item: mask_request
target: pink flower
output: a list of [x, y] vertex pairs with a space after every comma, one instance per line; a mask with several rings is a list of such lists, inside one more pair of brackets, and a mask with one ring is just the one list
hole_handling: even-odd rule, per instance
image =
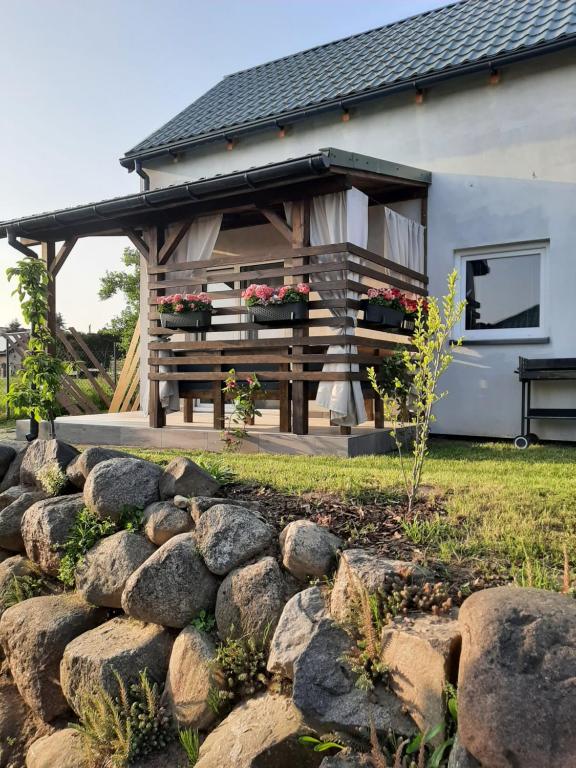
[[254, 383], [254, 379], [252, 377], [248, 376], [246, 380], [249, 385], [252, 386]]
[[254, 284], [250, 284], [242, 293], [242, 297], [245, 298], [253, 298], [255, 295], [255, 290], [258, 286]]
[[257, 298], [265, 302], [269, 300], [274, 293], [274, 289], [267, 285], [263, 284], [255, 286], [254, 294]]
[[284, 299], [284, 298], [286, 294], [289, 290], [289, 286], [282, 286], [277, 290], [277, 294], [280, 299]]
[[202, 293], [198, 294], [197, 299], [198, 301], [207, 304], [211, 304], [212, 302], [211, 297], [206, 293]]
[[306, 283], [299, 283], [296, 288], [297, 292], [305, 295], [310, 293], [310, 286]]
[[183, 312], [185, 308], [183, 304], [181, 303], [177, 303], [174, 308], [175, 312], [180, 313], [182, 313]]

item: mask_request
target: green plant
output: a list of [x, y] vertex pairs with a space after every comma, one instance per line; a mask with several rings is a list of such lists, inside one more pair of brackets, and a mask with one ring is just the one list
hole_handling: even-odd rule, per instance
[[400, 521], [401, 530], [406, 537], [415, 544], [427, 546], [433, 544], [439, 544], [443, 538], [447, 538], [451, 531], [451, 528], [445, 519], [439, 515], [430, 519], [426, 519], [419, 516], [414, 517], [412, 521], [404, 520]]
[[117, 530], [125, 530], [135, 532], [137, 532], [141, 530], [143, 522], [143, 511], [141, 508], [133, 506], [124, 506], [121, 511], [116, 527]]
[[447, 613], [454, 605], [447, 586], [442, 582], [430, 582], [414, 583], [409, 575], [395, 574], [386, 577], [382, 586], [371, 596], [372, 600], [378, 604], [378, 610], [384, 622], [388, 622], [399, 616], [403, 616], [413, 612], [430, 612], [436, 615]]
[[[411, 467], [407, 468], [399, 429], [401, 423], [403, 385], [399, 377], [395, 381], [395, 387], [399, 392], [392, 395], [379, 383], [375, 369], [369, 367], [368, 374], [373, 388], [382, 401], [385, 420], [392, 423], [391, 433], [397, 447], [408, 504], [408, 511], [411, 512], [421, 481], [424, 463], [427, 455], [430, 426], [434, 419], [432, 408], [441, 399], [446, 396], [446, 392], [437, 393], [438, 381], [453, 360], [449, 345], [453, 329], [459, 321], [465, 306], [465, 301], [457, 301], [456, 294], [457, 273], [455, 269], [448, 277], [448, 291], [441, 301], [431, 297], [424, 312], [423, 303], [419, 301], [415, 317], [415, 330], [412, 338], [413, 352], [405, 350], [402, 354], [407, 374], [411, 380], [410, 394], [413, 413], [413, 427], [415, 434], [412, 444], [412, 458]], [[460, 338], [455, 344], [461, 344]]]
[[222, 433], [222, 438], [226, 450], [232, 450], [239, 447], [242, 441], [247, 435], [246, 426], [254, 421], [255, 416], [262, 415], [256, 408], [255, 404], [258, 397], [262, 397], [262, 387], [256, 374], [247, 375], [245, 383], [239, 383], [235, 369], [229, 369], [223, 388], [223, 392], [232, 398], [233, 409], [226, 420], [226, 426]]
[[237, 639], [229, 638], [217, 647], [215, 663], [223, 675], [224, 688], [218, 691], [219, 703], [228, 703], [252, 696], [259, 691], [265, 689], [271, 681], [271, 677], [266, 668], [267, 663], [266, 640], [268, 632], [265, 632], [261, 640], [250, 636], [245, 636]]
[[0, 603], [4, 609], [6, 609], [18, 603], [41, 594], [46, 590], [46, 584], [41, 576], [34, 576], [30, 574], [24, 575], [14, 575], [4, 589], [0, 597]]
[[58, 496], [64, 489], [69, 481], [66, 474], [57, 461], [50, 461], [41, 467], [37, 474], [37, 477], [44, 491], [50, 496]]
[[190, 622], [192, 626], [198, 630], [209, 634], [213, 632], [216, 626], [216, 620], [214, 615], [202, 609], [197, 616]]
[[200, 744], [199, 730], [188, 728], [187, 729], [179, 730], [179, 740], [187, 755], [189, 768], [193, 768], [196, 764], [199, 758]]
[[311, 747], [316, 752], [323, 752], [331, 749], [335, 749], [339, 751], [345, 748], [342, 744], [334, 741], [327, 740], [309, 735], [303, 735], [298, 737], [298, 742], [303, 745]]
[[57, 398], [61, 388], [61, 380], [64, 374], [70, 371], [70, 366], [55, 354], [56, 342], [48, 327], [47, 320], [49, 312], [48, 293], [52, 277], [49, 273], [44, 262], [39, 259], [28, 258], [17, 262], [16, 266], [8, 269], [6, 273], [9, 280], [17, 279], [17, 286], [13, 294], [18, 296], [24, 321], [30, 324], [31, 331], [25, 356], [22, 363], [22, 367], [11, 384], [7, 399], [9, 405], [19, 413], [30, 413], [36, 421], [47, 420], [52, 423], [58, 410]]
[[79, 723], [69, 725], [80, 733], [87, 751], [98, 765], [123, 767], [157, 750], [164, 749], [174, 737], [174, 731], [170, 717], [160, 703], [160, 691], [158, 685], [149, 680], [146, 670], [139, 672], [138, 683], [130, 687], [130, 691], [115, 670], [119, 696], [114, 697], [101, 687], [92, 692], [81, 692], [78, 709]]
[[234, 482], [236, 474], [232, 469], [223, 462], [220, 454], [206, 452], [194, 457], [194, 462], [210, 474], [222, 485], [228, 485]]
[[61, 582], [68, 586], [74, 586], [76, 569], [83, 559], [87, 551], [93, 547], [100, 539], [117, 531], [117, 524], [109, 519], [100, 520], [97, 515], [84, 507], [77, 515], [62, 548], [63, 554], [60, 563], [58, 577]]

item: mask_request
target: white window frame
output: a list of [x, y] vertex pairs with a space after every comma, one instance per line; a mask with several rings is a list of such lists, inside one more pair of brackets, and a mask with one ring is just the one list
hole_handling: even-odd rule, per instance
[[456, 267], [459, 275], [459, 298], [463, 301], [466, 297], [466, 262], [482, 258], [504, 258], [514, 256], [540, 255], [540, 316], [540, 323], [538, 327], [530, 328], [506, 328], [469, 330], [465, 328], [466, 317], [464, 311], [456, 333], [466, 341], [510, 341], [548, 337], [548, 281], [549, 241], [542, 240], [533, 242], [491, 246], [455, 250]]

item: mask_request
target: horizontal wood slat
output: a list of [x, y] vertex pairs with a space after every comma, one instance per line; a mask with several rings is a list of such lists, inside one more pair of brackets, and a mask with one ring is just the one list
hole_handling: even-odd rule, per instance
[[174, 350], [223, 351], [246, 350], [252, 349], [258, 351], [264, 341], [267, 349], [280, 349], [294, 345], [301, 346], [329, 346], [337, 343], [339, 346], [354, 345], [380, 349], [394, 349], [398, 346], [397, 342], [385, 339], [368, 337], [357, 335], [344, 334], [336, 337], [332, 335], [326, 336], [311, 336], [306, 338], [290, 336], [273, 339], [257, 340], [232, 339], [228, 340], [179, 341], [169, 342], [149, 342], [148, 350], [159, 350], [170, 349]]
[[[310, 372], [302, 371], [298, 372], [284, 371], [262, 371], [257, 374], [259, 379], [273, 381], [361, 381], [368, 380], [366, 372], [347, 372], [343, 373], [335, 372]], [[216, 372], [199, 372], [157, 373], [153, 372], [149, 374], [149, 379], [153, 381], [224, 381], [228, 375], [227, 371]]]
[[[235, 357], [235, 363], [244, 366], [249, 365], [299, 363], [322, 364], [327, 361], [327, 354], [289, 354], [255, 354], [239, 355]], [[149, 365], [160, 366], [221, 364], [232, 368], [230, 359], [223, 355], [192, 355], [194, 356], [162, 357], [151, 357], [147, 360]], [[382, 362], [382, 358], [377, 355], [349, 354], [330, 354], [329, 363], [337, 363], [375, 365]]]

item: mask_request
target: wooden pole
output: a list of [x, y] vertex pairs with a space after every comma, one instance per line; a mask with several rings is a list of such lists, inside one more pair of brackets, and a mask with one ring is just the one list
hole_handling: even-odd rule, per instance
[[[309, 416], [308, 385], [307, 381], [293, 381], [292, 386], [292, 432], [302, 435], [309, 433]], [[308, 200], [303, 200], [293, 203], [292, 210], [292, 248], [308, 247], [310, 238], [310, 205]], [[303, 338], [308, 335], [308, 327], [301, 327], [295, 326], [293, 332], [294, 336]], [[304, 266], [307, 261], [306, 257], [293, 258], [294, 266]], [[305, 370], [305, 365], [301, 363], [292, 363], [293, 372], [300, 372]], [[294, 346], [293, 351], [294, 355], [303, 355], [307, 348]], [[294, 277], [295, 282], [306, 282], [307, 276], [303, 274]]]
[[[165, 426], [165, 413], [161, 405], [159, 393], [160, 382], [149, 378], [149, 423], [152, 428], [160, 428]], [[152, 268], [160, 265], [160, 235], [158, 226], [152, 226], [147, 230], [149, 255], [149, 264]], [[149, 299], [155, 298], [164, 293], [165, 289], [148, 287]], [[148, 317], [148, 322], [158, 328], [161, 322], [158, 319], [150, 320]], [[149, 373], [159, 373], [159, 366], [149, 366]], [[164, 278], [164, 274], [155, 275], [157, 281], [160, 281]], [[156, 309], [155, 305], [149, 305], [149, 314]], [[150, 285], [151, 277], [152, 276], [148, 275], [148, 286]]]

